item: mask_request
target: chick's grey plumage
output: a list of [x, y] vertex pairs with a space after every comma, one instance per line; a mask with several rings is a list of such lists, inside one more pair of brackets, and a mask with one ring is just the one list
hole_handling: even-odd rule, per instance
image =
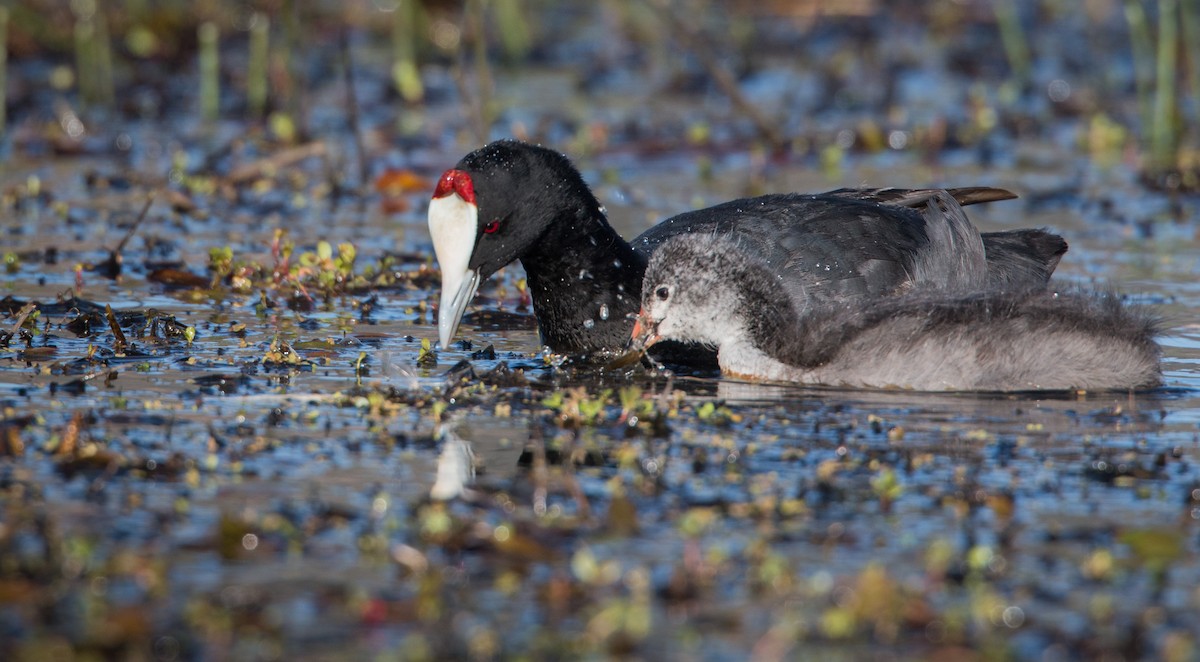
[[1145, 388], [1161, 381], [1155, 321], [1143, 309], [1123, 306], [1115, 296], [1100, 294], [1056, 294], [1040, 289], [970, 291], [959, 288], [919, 288], [899, 297], [878, 297], [849, 303], [815, 305], [802, 294], [782, 287], [770, 268], [734, 239], [714, 236], [679, 236], [663, 243], [650, 260], [643, 289], [641, 325], [662, 338], [716, 344], [722, 372], [746, 378], [857, 387], [992, 391]]

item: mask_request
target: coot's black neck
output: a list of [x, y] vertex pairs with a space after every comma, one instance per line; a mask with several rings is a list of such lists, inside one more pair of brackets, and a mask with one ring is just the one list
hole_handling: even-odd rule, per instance
[[588, 354], [602, 360], [604, 353], [620, 351], [629, 339], [633, 324], [632, 317], [639, 309], [641, 288], [646, 261], [610, 226], [594, 197], [587, 205], [561, 209], [534, 245], [521, 256], [543, 342], [560, 352], [577, 355]]

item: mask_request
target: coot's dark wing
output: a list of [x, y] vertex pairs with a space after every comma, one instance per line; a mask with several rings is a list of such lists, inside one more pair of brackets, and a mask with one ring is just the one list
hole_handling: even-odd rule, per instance
[[1046, 283], [1056, 268], [1062, 256], [1068, 249], [1068, 244], [1062, 237], [1040, 229], [1022, 229], [1010, 231], [981, 234], [986, 254], [988, 269], [988, 285], [995, 288], [1008, 289], [1019, 289], [1038, 286]]
[[962, 188], [940, 189], [869, 188], [843, 188], [827, 192], [823, 195], [917, 208], [923, 205], [936, 193], [944, 190], [962, 206], [1018, 198], [1016, 194], [1004, 189], [989, 187], [964, 187]]
[[[989, 286], [1013, 289], [1040, 287], [1046, 284], [1069, 246], [1062, 237], [1040, 229], [1023, 229], [993, 233], [982, 233], [986, 256]], [[842, 188], [824, 194], [859, 200], [917, 208], [923, 208], [940, 189], [912, 189], [890, 188], [862, 189]], [[989, 187], [966, 187], [944, 189], [960, 206], [1012, 199], [1018, 195], [1004, 189]]]
[[854, 199], [841, 195], [809, 195], [781, 194], [734, 201], [673, 217], [642, 234], [633, 243], [635, 249], [649, 255], [667, 238], [681, 234], [713, 234], [736, 238], [744, 251], [776, 273], [797, 302], [837, 301], [855, 297], [889, 294], [917, 282], [944, 287], [966, 288], [982, 284], [986, 274], [979, 236], [956, 202], [943, 192], [930, 191], [921, 210]]

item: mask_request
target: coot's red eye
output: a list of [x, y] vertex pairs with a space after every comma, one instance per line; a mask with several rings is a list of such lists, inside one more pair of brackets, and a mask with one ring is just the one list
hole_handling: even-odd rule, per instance
[[483, 232], [490, 234], [497, 232], [500, 226], [500, 220], [494, 220], [484, 225]]

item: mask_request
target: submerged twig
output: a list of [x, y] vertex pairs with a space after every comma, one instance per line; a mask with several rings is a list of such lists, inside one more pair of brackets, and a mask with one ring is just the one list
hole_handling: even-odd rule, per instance
[[155, 199], [155, 194], [152, 192], [147, 199], [142, 209], [129, 229], [116, 246], [109, 253], [109, 258], [94, 268], [110, 279], [118, 278], [122, 270], [123, 261], [122, 252], [128, 242], [135, 234], [145, 219]]
[[37, 308], [37, 304], [33, 302], [27, 302], [16, 314], [12, 325], [8, 334], [8, 338], [16, 338], [26, 320], [33, 312]]
[[105, 310], [106, 318], [108, 322], [115, 339], [115, 351], [119, 354], [123, 352], [128, 346], [128, 342], [116, 319], [115, 315], [110, 304], [105, 304]]
[[118, 254], [122, 251], [129, 241], [137, 231], [147, 216], [150, 209], [155, 199], [155, 193], [151, 192], [133, 224], [112, 252]]
[[233, 168], [228, 174], [226, 178], [230, 183], [235, 184], [243, 183], [261, 176], [272, 174], [279, 169], [311, 157], [323, 156], [326, 152], [326, 144], [320, 140], [286, 149], [266, 157]]

